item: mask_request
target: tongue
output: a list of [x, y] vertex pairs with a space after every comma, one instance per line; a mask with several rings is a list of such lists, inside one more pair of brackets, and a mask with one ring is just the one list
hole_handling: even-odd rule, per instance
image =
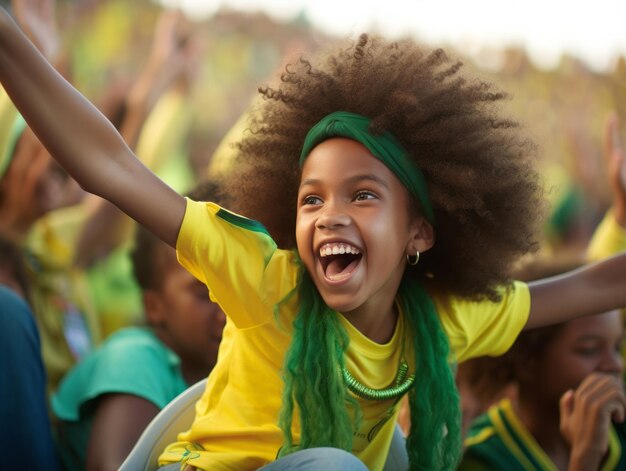
[[358, 259], [353, 259], [345, 257], [338, 257], [329, 263], [326, 269], [326, 276], [331, 279], [339, 278], [348, 274], [352, 271], [358, 262]]

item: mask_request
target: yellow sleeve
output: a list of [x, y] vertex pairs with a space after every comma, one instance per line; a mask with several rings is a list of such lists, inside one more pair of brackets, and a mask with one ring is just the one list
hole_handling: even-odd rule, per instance
[[621, 251], [626, 250], [626, 229], [620, 226], [614, 217], [613, 210], [608, 210], [603, 220], [596, 229], [594, 233], [587, 249], [587, 259], [590, 261], [597, 261], [611, 256]]
[[177, 255], [181, 264], [208, 287], [212, 299], [218, 303], [238, 328], [252, 327], [273, 319], [274, 307], [292, 292], [296, 284], [297, 266], [293, 252], [279, 249], [261, 224], [228, 211], [213, 203], [196, 202], [187, 199], [186, 211], [177, 241]]
[[529, 315], [530, 307], [530, 294], [527, 284], [520, 282], [515, 282], [511, 287], [502, 290], [502, 298], [499, 302], [483, 301], [473, 301], [454, 297], [448, 298], [435, 298], [435, 302], [444, 330], [448, 336], [452, 351], [459, 363], [471, 358], [485, 355], [494, 356], [500, 355], [507, 351], [513, 343], [526, 323]]

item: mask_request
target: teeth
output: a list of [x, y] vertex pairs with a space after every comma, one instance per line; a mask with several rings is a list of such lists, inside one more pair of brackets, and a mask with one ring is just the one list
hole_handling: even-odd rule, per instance
[[322, 247], [319, 252], [321, 257], [324, 257], [332, 255], [345, 254], [359, 254], [360, 252], [357, 248], [347, 244], [341, 243], [336, 244], [327, 244]]

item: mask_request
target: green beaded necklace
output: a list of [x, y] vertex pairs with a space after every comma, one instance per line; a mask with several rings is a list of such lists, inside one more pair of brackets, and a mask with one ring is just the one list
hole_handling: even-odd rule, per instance
[[361, 383], [344, 367], [342, 370], [344, 382], [349, 390], [355, 395], [361, 398], [369, 400], [378, 401], [388, 400], [402, 396], [408, 391], [413, 384], [416, 376], [412, 374], [407, 377], [408, 369], [408, 364], [403, 360], [400, 365], [395, 379], [391, 385], [385, 388], [379, 389], [369, 388]]

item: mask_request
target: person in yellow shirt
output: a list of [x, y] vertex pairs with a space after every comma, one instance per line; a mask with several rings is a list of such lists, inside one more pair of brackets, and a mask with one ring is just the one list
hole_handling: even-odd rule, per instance
[[[498, 104], [507, 94], [472, 76], [441, 50], [427, 51], [410, 41], [391, 42], [365, 34], [314, 61], [303, 59], [287, 66], [277, 88], [261, 87], [265, 99], [248, 137], [242, 142], [228, 191], [233, 207], [252, 220], [210, 203], [186, 200], [145, 169], [107, 120], [34, 51], [10, 17], [0, 13], [0, 81], [47, 148], [86, 190], [108, 199], [177, 250], [180, 262], [209, 288], [210, 295], [228, 315], [218, 360], [196, 409], [195, 424], [161, 455], [160, 464], [185, 469], [280, 469], [381, 470], [393, 460], [395, 469], [455, 469], [461, 452], [459, 407], [452, 363], [475, 356], [505, 352], [522, 329], [537, 327], [626, 305], [626, 253], [558, 278], [528, 284], [512, 282], [508, 276], [510, 263], [534, 248], [541, 199], [527, 141], [513, 121], [503, 116]], [[406, 446], [395, 446], [398, 401], [409, 394], [412, 423]], [[82, 129], [80, 141], [66, 138], [78, 125]], [[624, 415], [624, 396], [615, 405], [615, 413]]]

